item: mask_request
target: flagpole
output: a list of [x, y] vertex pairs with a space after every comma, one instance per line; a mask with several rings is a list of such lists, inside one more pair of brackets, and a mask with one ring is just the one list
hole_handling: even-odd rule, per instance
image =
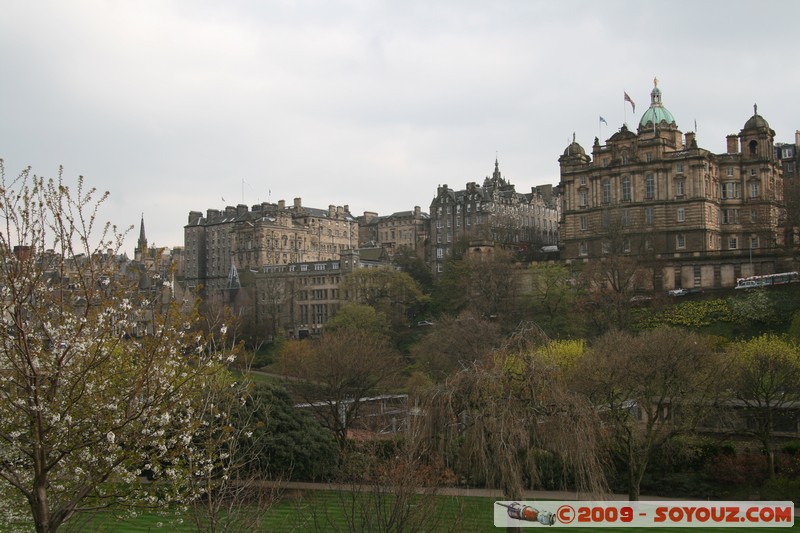
[[623, 124], [627, 126], [627, 115], [626, 102], [624, 98], [623, 99], [623, 115], [624, 117]]

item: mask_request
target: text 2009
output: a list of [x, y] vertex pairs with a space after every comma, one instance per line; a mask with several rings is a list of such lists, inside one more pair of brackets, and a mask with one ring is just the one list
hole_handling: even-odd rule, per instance
[[576, 514], [577, 522], [589, 523], [632, 522], [634, 515], [634, 511], [632, 507], [622, 506], [624, 507], [578, 507]]

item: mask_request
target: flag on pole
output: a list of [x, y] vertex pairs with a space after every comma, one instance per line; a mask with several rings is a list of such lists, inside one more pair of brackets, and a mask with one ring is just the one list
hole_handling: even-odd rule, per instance
[[601, 116], [599, 117], [599, 121], [607, 125], [608, 125], [607, 121]]
[[626, 101], [630, 103], [632, 107], [633, 112], [635, 113], [635, 104], [628, 94], [624, 90], [624, 101]]

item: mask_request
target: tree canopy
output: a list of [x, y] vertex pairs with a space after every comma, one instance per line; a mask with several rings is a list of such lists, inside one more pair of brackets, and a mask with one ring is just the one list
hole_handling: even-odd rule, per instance
[[[7, 516], [26, 508], [36, 531], [53, 531], [83, 509], [117, 505], [160, 505], [192, 498], [182, 481], [194, 450], [193, 441], [205, 431], [194, 415], [204, 390], [211, 388], [227, 357], [215, 340], [192, 327], [197, 315], [186, 314], [170, 300], [168, 288], [140, 293], [135, 282], [116, 268], [115, 258], [123, 237], [112, 224], [98, 225], [97, 210], [107, 196], [85, 186], [82, 177], [74, 190], [61, 178], [45, 179], [25, 170], [15, 179], [8, 180], [0, 163], [0, 332], [0, 466], [3, 510]], [[144, 470], [159, 480], [158, 484], [140, 482]]]

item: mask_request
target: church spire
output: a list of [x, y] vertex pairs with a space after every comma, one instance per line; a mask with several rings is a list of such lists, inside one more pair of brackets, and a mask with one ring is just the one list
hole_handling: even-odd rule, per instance
[[145, 228], [143, 215], [142, 213], [141, 219], [139, 236], [137, 244], [136, 255], [136, 259], [141, 261], [144, 257], [147, 249], [147, 240], [145, 234]]

